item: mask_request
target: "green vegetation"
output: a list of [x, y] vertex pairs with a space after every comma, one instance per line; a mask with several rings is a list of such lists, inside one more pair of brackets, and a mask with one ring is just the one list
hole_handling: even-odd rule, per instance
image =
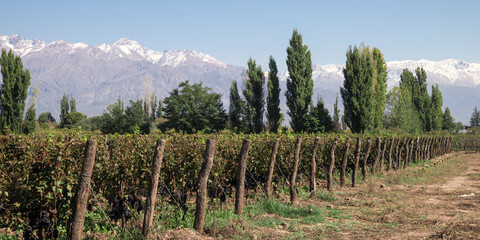
[[15, 56], [13, 52], [10, 49], [8, 52], [4, 49], [1, 50], [0, 65], [2, 77], [2, 82], [0, 90], [0, 116], [1, 132], [6, 133], [11, 132], [17, 134], [21, 133], [22, 128], [22, 124], [25, 108], [25, 104], [30, 84], [30, 70], [23, 70], [23, 64], [20, 56]]
[[280, 92], [281, 90], [279, 84], [278, 71], [276, 62], [272, 56], [270, 56], [269, 61], [269, 70], [267, 88], [268, 92], [267, 101], [267, 124], [269, 131], [274, 132], [272, 133], [277, 133], [280, 126], [284, 118], [280, 108]]
[[249, 128], [249, 132], [257, 133], [261, 133], [263, 130], [263, 116], [264, 112], [265, 100], [264, 92], [265, 78], [261, 66], [256, 64], [255, 60], [249, 58], [247, 65], [248, 65], [248, 69], [246, 70], [247, 78], [245, 82], [246, 87], [243, 92], [244, 97], [246, 101], [246, 113], [248, 117]]
[[311, 53], [307, 46], [303, 44], [302, 36], [297, 29], [294, 29], [291, 37], [289, 46], [287, 49], [287, 58], [286, 62], [289, 74], [289, 78], [287, 80], [287, 90], [285, 94], [289, 110], [288, 113], [291, 119], [290, 126], [296, 132], [305, 132], [309, 129], [307, 125], [308, 119], [309, 107], [312, 103], [313, 87], [312, 70]]

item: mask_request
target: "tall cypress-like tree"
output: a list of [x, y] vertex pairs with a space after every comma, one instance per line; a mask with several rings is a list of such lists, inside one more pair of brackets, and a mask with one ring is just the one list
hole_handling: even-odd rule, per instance
[[374, 112], [374, 92], [372, 88], [373, 84], [374, 72], [371, 59], [370, 54], [362, 54], [359, 49], [355, 46], [353, 48], [350, 46], [346, 54], [347, 59], [345, 67], [343, 68], [344, 80], [343, 86], [340, 90], [344, 105], [344, 112], [345, 120], [352, 132], [359, 133], [364, 133], [365, 131], [373, 128]]
[[307, 123], [309, 116], [309, 107], [312, 102], [313, 88], [311, 53], [307, 46], [303, 44], [302, 36], [297, 29], [294, 29], [291, 37], [289, 46], [287, 49], [287, 58], [286, 62], [289, 74], [289, 78], [287, 80], [287, 90], [285, 94], [289, 110], [288, 113], [291, 119], [290, 125], [295, 132], [307, 131]]
[[0, 60], [0, 65], [2, 77], [2, 84], [0, 90], [0, 100], [1, 106], [0, 111], [1, 121], [1, 129], [4, 133], [8, 129], [14, 133], [20, 133], [25, 109], [25, 102], [28, 92], [28, 88], [30, 85], [30, 73], [28, 69], [24, 70], [22, 61], [19, 56], [15, 56], [13, 52], [9, 49], [8, 55], [6, 50], [2, 48]]
[[248, 131], [247, 121], [248, 121], [246, 113], [246, 104], [239, 94], [237, 82], [234, 80], [232, 83], [230, 90], [230, 103], [228, 115], [229, 128], [234, 131], [238, 133], [240, 132], [244, 132]]
[[336, 100], [334, 106], [333, 120], [334, 122], [334, 129], [337, 131], [341, 130], [340, 117], [340, 111], [338, 107], [338, 91], [336, 95]]
[[430, 131], [438, 131], [442, 129], [442, 125], [443, 115], [442, 109], [443, 102], [442, 95], [439, 89], [438, 84], [434, 85], [436, 86], [432, 86], [432, 91], [431, 96], [429, 121], [430, 123]]
[[374, 124], [373, 128], [377, 128], [380, 127], [381, 121], [385, 111], [386, 98], [387, 80], [387, 67], [382, 53], [378, 48], [374, 47], [372, 50], [372, 56], [374, 64], [375, 69], [374, 80], [375, 101], [374, 120]]
[[480, 124], [480, 113], [477, 109], [477, 107], [475, 107], [472, 113], [470, 120], [470, 125], [473, 127], [479, 126]]
[[65, 94], [64, 94], [60, 102], [60, 127], [64, 127], [63, 126], [65, 123], [65, 119], [66, 117], [69, 113], [70, 108], [69, 105], [69, 100], [67, 95]]
[[77, 112], [76, 109], [76, 102], [74, 98], [73, 97], [72, 95], [70, 98], [70, 113]]
[[423, 131], [427, 131], [427, 121], [429, 109], [430, 102], [430, 98], [427, 89], [427, 76], [425, 70], [422, 68], [417, 67], [415, 71], [416, 75], [415, 80], [416, 78], [416, 84], [413, 88], [412, 96], [415, 107], [418, 113], [419, 118], [422, 124]]
[[455, 128], [455, 120], [451, 115], [450, 110], [447, 106], [446, 108], [443, 115], [442, 124], [442, 130], [446, 130], [450, 132], [452, 132]]
[[267, 85], [268, 89], [267, 104], [267, 115], [268, 125], [271, 132], [277, 133], [283, 119], [283, 115], [280, 109], [280, 92], [281, 90], [279, 84], [278, 71], [276, 62], [272, 56], [270, 56], [269, 61], [269, 68], [270, 70], [268, 76], [268, 80]]
[[249, 58], [248, 63], [248, 67], [247, 71], [246, 88], [244, 91], [244, 97], [245, 97], [248, 110], [251, 120], [252, 132], [257, 133], [262, 132], [263, 128], [263, 118], [265, 102], [264, 88], [265, 82], [265, 77], [261, 68], [261, 66], [256, 64], [255, 60]]

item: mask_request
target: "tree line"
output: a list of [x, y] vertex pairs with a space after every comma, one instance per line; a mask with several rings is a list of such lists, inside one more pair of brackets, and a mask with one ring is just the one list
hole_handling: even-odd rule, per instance
[[[327, 132], [348, 129], [355, 133], [377, 132], [386, 130], [410, 133], [419, 133], [444, 130], [453, 131], [462, 123], [455, 123], [448, 107], [442, 112], [443, 99], [438, 85], [432, 86], [430, 96], [427, 90], [427, 74], [423, 68], [416, 68], [415, 74], [408, 69], [402, 71], [400, 83], [387, 93], [387, 81], [388, 75], [386, 62], [382, 53], [378, 48], [364, 45], [349, 47], [346, 53], [346, 62], [343, 69], [344, 81], [339, 93], [343, 101], [344, 110], [342, 116], [338, 107], [338, 92], [332, 117], [319, 94], [313, 101], [313, 86], [311, 53], [298, 30], [294, 29], [287, 48], [287, 60], [288, 76], [284, 95], [288, 109], [287, 113], [290, 118], [289, 125], [294, 132]], [[221, 95], [198, 83], [182, 82], [163, 99], [158, 99], [153, 93], [143, 99], [130, 100], [128, 106], [120, 99], [108, 106], [102, 115], [88, 118], [84, 113], [77, 112], [75, 99], [64, 94], [60, 102], [60, 120], [57, 128], [70, 128], [81, 127], [86, 130], [99, 130], [105, 133], [148, 133], [154, 128], [164, 131], [173, 129], [187, 133], [192, 133], [200, 131], [211, 132], [228, 129], [238, 133], [259, 133], [267, 131], [276, 133], [282, 128], [286, 130], [284, 123], [285, 118], [280, 108], [281, 91], [276, 60], [271, 55], [268, 64], [269, 70], [267, 75], [252, 57], [247, 60], [247, 68], [241, 82], [241, 86], [233, 79], [229, 93], [230, 108], [226, 111], [221, 100]], [[1, 67], [3, 82], [0, 91], [1, 128], [3, 133], [29, 133], [35, 131], [36, 125], [34, 109], [37, 91], [29, 101], [27, 115], [23, 118], [28, 88], [30, 84], [30, 74], [28, 70], [23, 70], [22, 60], [10, 51], [2, 50]], [[56, 120], [49, 111], [39, 114], [38, 121], [42, 128], [50, 128]], [[479, 119], [470, 123], [478, 125]]]

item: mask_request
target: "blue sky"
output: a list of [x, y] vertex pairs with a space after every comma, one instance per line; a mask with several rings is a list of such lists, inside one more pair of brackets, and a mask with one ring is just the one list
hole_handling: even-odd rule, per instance
[[1, 3], [0, 26], [0, 34], [9, 35], [16, 33], [27, 39], [38, 39], [49, 42], [61, 39], [74, 43], [81, 42], [96, 46], [102, 43], [112, 43], [123, 37], [137, 41], [149, 48], [159, 51], [168, 50], [191, 49], [209, 54], [226, 63], [244, 66], [250, 56], [267, 69], [268, 55], [274, 55], [281, 71], [285, 69], [286, 48], [293, 29], [299, 30], [312, 53], [312, 62], [320, 64], [343, 64], [345, 60], [345, 53], [349, 45], [357, 45], [363, 42], [367, 45], [378, 47], [384, 54], [387, 61], [396, 60], [418, 59], [439, 60], [455, 58], [471, 62], [480, 62], [480, 1], [469, 1], [465, 0], [447, 1], [440, 0], [432, 1], [423, 0], [409, 1], [286, 1], [140, 1], [46, 1], [5, 1]]

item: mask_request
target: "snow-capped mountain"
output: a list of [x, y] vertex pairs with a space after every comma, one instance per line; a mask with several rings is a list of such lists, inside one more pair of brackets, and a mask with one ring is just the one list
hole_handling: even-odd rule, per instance
[[[228, 106], [229, 89], [232, 80], [241, 81], [245, 67], [228, 65], [207, 54], [186, 49], [182, 50], [160, 52], [148, 48], [135, 41], [123, 38], [112, 44], [103, 44], [94, 47], [84, 43], [71, 43], [61, 40], [48, 43], [38, 40], [27, 40], [16, 34], [9, 36], [0, 35], [0, 48], [10, 49], [22, 58], [25, 67], [31, 71], [32, 79], [32, 87], [38, 84], [39, 94], [36, 107], [38, 113], [49, 111], [58, 116], [59, 110], [59, 102], [64, 93], [72, 95], [77, 101], [77, 109], [89, 116], [100, 115], [105, 108], [119, 97], [125, 101], [142, 98], [147, 94], [154, 93], [161, 98], [165, 96], [182, 81], [201, 82], [216, 92], [223, 94], [223, 102]], [[452, 59], [437, 62], [425, 60], [392, 61], [387, 63], [388, 71], [388, 88], [398, 85], [400, 75], [405, 67], [413, 71], [418, 67], [426, 69], [428, 85], [439, 84], [444, 97], [444, 106], [450, 107], [452, 114], [457, 120], [467, 123], [471, 112], [480, 99], [480, 64]], [[343, 65], [317, 65], [313, 65], [314, 91], [316, 95], [321, 94], [328, 108], [332, 110], [335, 97], [343, 82]], [[286, 110], [284, 94], [288, 71], [280, 74], [282, 83], [282, 109]]]

